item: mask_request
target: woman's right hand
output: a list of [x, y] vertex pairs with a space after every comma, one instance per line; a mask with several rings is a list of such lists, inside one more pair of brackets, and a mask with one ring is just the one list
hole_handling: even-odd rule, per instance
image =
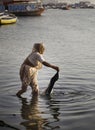
[[53, 68], [57, 71], [59, 72], [59, 67], [55, 66]]
[[42, 64], [48, 67], [55, 69], [57, 71], [59, 71], [59, 67], [51, 64], [45, 61], [42, 63]]

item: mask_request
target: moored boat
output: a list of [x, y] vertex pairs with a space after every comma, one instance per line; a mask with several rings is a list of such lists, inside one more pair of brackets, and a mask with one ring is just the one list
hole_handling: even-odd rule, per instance
[[2, 12], [1, 14], [0, 12], [0, 25], [12, 24], [17, 22], [17, 17], [13, 14], [7, 14]]
[[64, 10], [70, 10], [70, 7], [68, 6], [62, 6], [61, 9]]
[[43, 8], [41, 0], [13, 0], [12, 2], [6, 3], [5, 4], [5, 5], [10, 13], [12, 13], [18, 16], [30, 16], [41, 15], [43, 13], [44, 9], [44, 6]]
[[37, 16], [35, 15], [39, 16], [43, 13], [44, 9], [43, 7], [37, 7], [33, 6], [33, 3], [23, 3], [19, 4], [13, 4], [15, 5], [11, 4], [9, 5], [8, 8], [9, 12], [14, 14], [18, 16]]

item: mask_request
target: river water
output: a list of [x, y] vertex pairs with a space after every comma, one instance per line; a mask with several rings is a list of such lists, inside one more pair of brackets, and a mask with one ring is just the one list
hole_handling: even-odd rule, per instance
[[[12, 25], [0, 26], [0, 129], [5, 130], [91, 130], [95, 130], [95, 9], [73, 9], [65, 11], [66, 10], [55, 10], [49, 9], [44, 12], [41, 17], [18, 17], [17, 23]], [[46, 49], [44, 56], [47, 61], [60, 67], [60, 72], [59, 79], [54, 86], [53, 92], [51, 96], [47, 97], [39, 95], [38, 97], [32, 97], [30, 88], [29, 86], [27, 92], [23, 94], [21, 99], [17, 98], [15, 94], [20, 88], [21, 84], [19, 76], [19, 69], [21, 64], [25, 58], [31, 51], [33, 44], [37, 42], [44, 42]], [[44, 67], [39, 71], [38, 80], [39, 84], [40, 92], [44, 91], [48, 84], [50, 79], [56, 72], [50, 68]]]

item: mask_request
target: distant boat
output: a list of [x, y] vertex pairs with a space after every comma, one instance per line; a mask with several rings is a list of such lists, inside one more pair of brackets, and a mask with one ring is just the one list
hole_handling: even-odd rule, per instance
[[14, 14], [10, 14], [3, 12], [1, 12], [0, 15], [0, 25], [3, 25], [16, 23], [17, 19], [17, 18]]
[[42, 14], [44, 10], [44, 6], [43, 8], [42, 3], [40, 0], [22, 0], [24, 1], [20, 0], [13, 0], [13, 1], [6, 4], [5, 4], [9, 12], [14, 14], [18, 16], [33, 16], [38, 15], [38, 16]]
[[64, 10], [70, 10], [70, 7], [68, 6], [62, 6], [61, 9]]

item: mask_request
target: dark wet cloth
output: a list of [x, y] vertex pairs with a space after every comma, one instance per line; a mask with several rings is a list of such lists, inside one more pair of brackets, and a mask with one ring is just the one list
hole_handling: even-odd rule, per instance
[[50, 94], [55, 83], [59, 78], [59, 72], [57, 72], [51, 79], [47, 88], [45, 91], [45, 94], [48, 95]]

